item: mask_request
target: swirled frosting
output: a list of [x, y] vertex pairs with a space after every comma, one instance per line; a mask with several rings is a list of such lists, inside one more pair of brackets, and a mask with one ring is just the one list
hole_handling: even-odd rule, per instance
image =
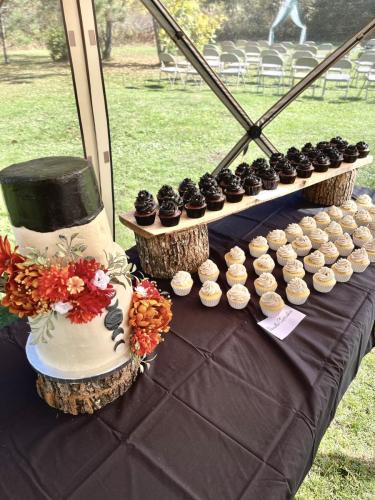
[[329, 223], [331, 220], [330, 216], [327, 212], [323, 211], [321, 211], [314, 216], [315, 221], [319, 224], [329, 224]]
[[327, 209], [327, 212], [330, 217], [330, 218], [337, 219], [341, 219], [343, 216], [343, 214], [342, 209], [334, 205]]
[[192, 279], [190, 273], [185, 271], [178, 271], [174, 276], [172, 279], [171, 284], [177, 286], [183, 286], [191, 283]]
[[234, 260], [238, 260], [244, 258], [245, 256], [244, 251], [240, 248], [237, 246], [234, 247], [230, 249], [232, 250], [229, 251], [230, 257], [234, 259]]
[[353, 236], [354, 237], [361, 240], [365, 240], [369, 241], [373, 239], [372, 238], [371, 232], [368, 227], [364, 226], [360, 226], [354, 231]]
[[267, 236], [267, 239], [274, 242], [283, 242], [286, 240], [286, 236], [284, 231], [279, 229], [275, 229], [275, 230], [270, 231]]
[[268, 246], [267, 240], [265, 237], [261, 236], [257, 236], [251, 240], [251, 245], [258, 247], [264, 247]]
[[368, 253], [373, 254], [375, 253], [375, 239], [371, 239], [373, 240], [367, 241], [364, 245], [364, 247]]
[[241, 264], [233, 264], [229, 266], [228, 272], [232, 275], [237, 277], [240, 276], [246, 275], [247, 273], [245, 266]]
[[304, 236], [297, 237], [293, 242], [292, 245], [298, 248], [312, 247], [311, 246], [311, 242], [310, 238], [306, 235], [302, 235]]
[[307, 292], [309, 290], [307, 285], [305, 281], [298, 277], [291, 280], [290, 280], [287, 286], [287, 289], [292, 292], [298, 294]]
[[345, 274], [353, 272], [351, 262], [346, 259], [339, 259], [332, 267], [339, 273]]
[[344, 216], [340, 221], [341, 226], [352, 228], [356, 228], [357, 226], [353, 216], [349, 214], [348, 214]]
[[350, 255], [349, 258], [352, 261], [357, 263], [368, 262], [368, 255], [366, 250], [363, 246], [362, 248], [354, 250]]
[[307, 229], [312, 230], [310, 229], [316, 228], [316, 222], [314, 218], [310, 216], [306, 216], [304, 217], [303, 217], [299, 223], [299, 224], [302, 228], [303, 229]]
[[287, 227], [285, 232], [289, 235], [299, 237], [297, 236], [302, 236], [303, 234], [302, 228], [296, 223], [290, 223]]
[[284, 259], [296, 259], [297, 257], [297, 255], [293, 248], [291, 244], [285, 244], [278, 248], [277, 253], [278, 256]]
[[247, 288], [243, 285], [239, 284], [235, 284], [229, 289], [227, 293], [227, 297], [231, 300], [235, 302], [242, 302], [246, 301], [250, 299], [250, 293]]
[[319, 250], [323, 255], [327, 255], [329, 257], [333, 257], [339, 254], [339, 253], [336, 246], [333, 242], [325, 242], [320, 246]]
[[370, 207], [372, 204], [372, 199], [369, 195], [365, 194], [363, 194], [357, 197], [356, 203], [365, 207], [368, 206]]
[[319, 242], [323, 243], [327, 241], [328, 241], [328, 237], [327, 233], [323, 230], [319, 228], [316, 228], [311, 231], [309, 236], [311, 241], [313, 240]]
[[358, 210], [357, 205], [355, 201], [353, 200], [348, 200], [344, 201], [340, 208], [345, 212], [349, 212], [354, 213]]
[[308, 260], [315, 265], [320, 266], [318, 265], [324, 266], [325, 261], [323, 253], [318, 250], [316, 250], [307, 256]]
[[365, 225], [369, 224], [372, 220], [372, 218], [369, 212], [366, 208], [361, 208], [355, 213], [354, 218], [358, 225]]
[[335, 279], [334, 272], [328, 267], [322, 267], [314, 276], [314, 278], [322, 282], [328, 283], [327, 282], [335, 281]]
[[274, 265], [274, 262], [271, 256], [267, 254], [265, 254], [261, 256], [253, 261], [257, 263], [259, 267], [268, 268]]
[[334, 234], [339, 235], [343, 233], [342, 227], [341, 226], [338, 222], [334, 221], [331, 221], [329, 225], [325, 228], [325, 231], [329, 234]]
[[303, 263], [300, 261], [296, 259], [296, 260], [289, 262], [284, 266], [284, 270], [292, 274], [299, 273], [303, 270]]
[[204, 275], [210, 275], [214, 274], [218, 272], [218, 268], [217, 266], [212, 260], [208, 259], [206, 261], [202, 263], [199, 267], [199, 272]]
[[274, 292], [267, 292], [260, 297], [260, 302], [267, 306], [274, 307], [284, 305], [284, 302], [280, 295]]
[[212, 281], [207, 281], [202, 285], [201, 290], [201, 292], [206, 295], [215, 295], [221, 291], [220, 287], [216, 282]]
[[343, 246], [341, 247], [349, 246], [353, 245], [352, 239], [350, 235], [346, 232], [341, 235], [335, 240], [335, 245], [338, 246]]
[[276, 283], [276, 281], [273, 275], [270, 273], [264, 272], [266, 273], [262, 273], [255, 281], [256, 283], [262, 287], [267, 288], [269, 288], [275, 285]]

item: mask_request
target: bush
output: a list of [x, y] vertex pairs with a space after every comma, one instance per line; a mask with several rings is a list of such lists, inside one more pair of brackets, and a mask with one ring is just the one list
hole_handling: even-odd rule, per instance
[[51, 57], [54, 62], [62, 62], [68, 60], [68, 51], [67, 44], [64, 31], [59, 28], [54, 28], [48, 31], [46, 45]]

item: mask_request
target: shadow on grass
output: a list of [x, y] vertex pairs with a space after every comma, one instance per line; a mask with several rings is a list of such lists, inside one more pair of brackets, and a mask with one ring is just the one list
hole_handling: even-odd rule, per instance
[[35, 80], [39, 80], [57, 76], [60, 77], [66, 77], [66, 75], [65, 74], [57, 73], [47, 73], [45, 74], [33, 74], [14, 76], [10, 76], [0, 77], [0, 82], [14, 84], [28, 83], [32, 83]]
[[319, 454], [316, 460], [317, 465], [324, 471], [322, 475], [326, 476], [334, 474], [339, 475], [344, 478], [351, 475], [360, 476], [361, 481], [371, 480], [375, 475], [375, 463], [370, 461], [352, 457], [337, 453], [329, 453], [327, 454]]

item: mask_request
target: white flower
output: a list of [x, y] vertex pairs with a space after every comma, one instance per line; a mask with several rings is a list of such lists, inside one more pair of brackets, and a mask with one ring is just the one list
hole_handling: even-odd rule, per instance
[[63, 315], [69, 312], [73, 307], [73, 305], [69, 302], [64, 302], [60, 301], [53, 304], [52, 305], [52, 309], [58, 313]]
[[100, 270], [97, 270], [94, 277], [91, 281], [92, 284], [101, 290], [103, 290], [107, 289], [107, 287], [110, 281], [110, 277], [102, 270], [98, 269]]
[[138, 295], [142, 297], [146, 297], [147, 295], [147, 291], [143, 286], [139, 285], [140, 286], [135, 287], [135, 291]]

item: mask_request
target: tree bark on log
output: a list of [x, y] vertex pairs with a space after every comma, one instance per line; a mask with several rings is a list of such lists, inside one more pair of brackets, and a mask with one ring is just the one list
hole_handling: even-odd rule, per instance
[[39, 396], [46, 401], [48, 405], [69, 414], [76, 415], [83, 413], [91, 414], [95, 411], [110, 403], [125, 393], [130, 387], [134, 381], [137, 375], [139, 367], [139, 363], [132, 359], [127, 365], [105, 376], [91, 380], [75, 382], [73, 381], [58, 381], [42, 374], [38, 374], [36, 385]]
[[143, 271], [155, 278], [171, 278], [177, 271], [184, 270], [193, 273], [197, 271], [199, 266], [208, 259], [209, 253], [208, 231], [207, 224], [201, 224], [192, 228], [176, 232], [161, 235], [150, 238], [147, 238], [135, 233], [138, 251]]
[[328, 206], [334, 205], [339, 206], [345, 201], [351, 198], [354, 188], [357, 170], [355, 169], [351, 171], [332, 178], [304, 189], [303, 192], [303, 196], [308, 200], [319, 205]]

